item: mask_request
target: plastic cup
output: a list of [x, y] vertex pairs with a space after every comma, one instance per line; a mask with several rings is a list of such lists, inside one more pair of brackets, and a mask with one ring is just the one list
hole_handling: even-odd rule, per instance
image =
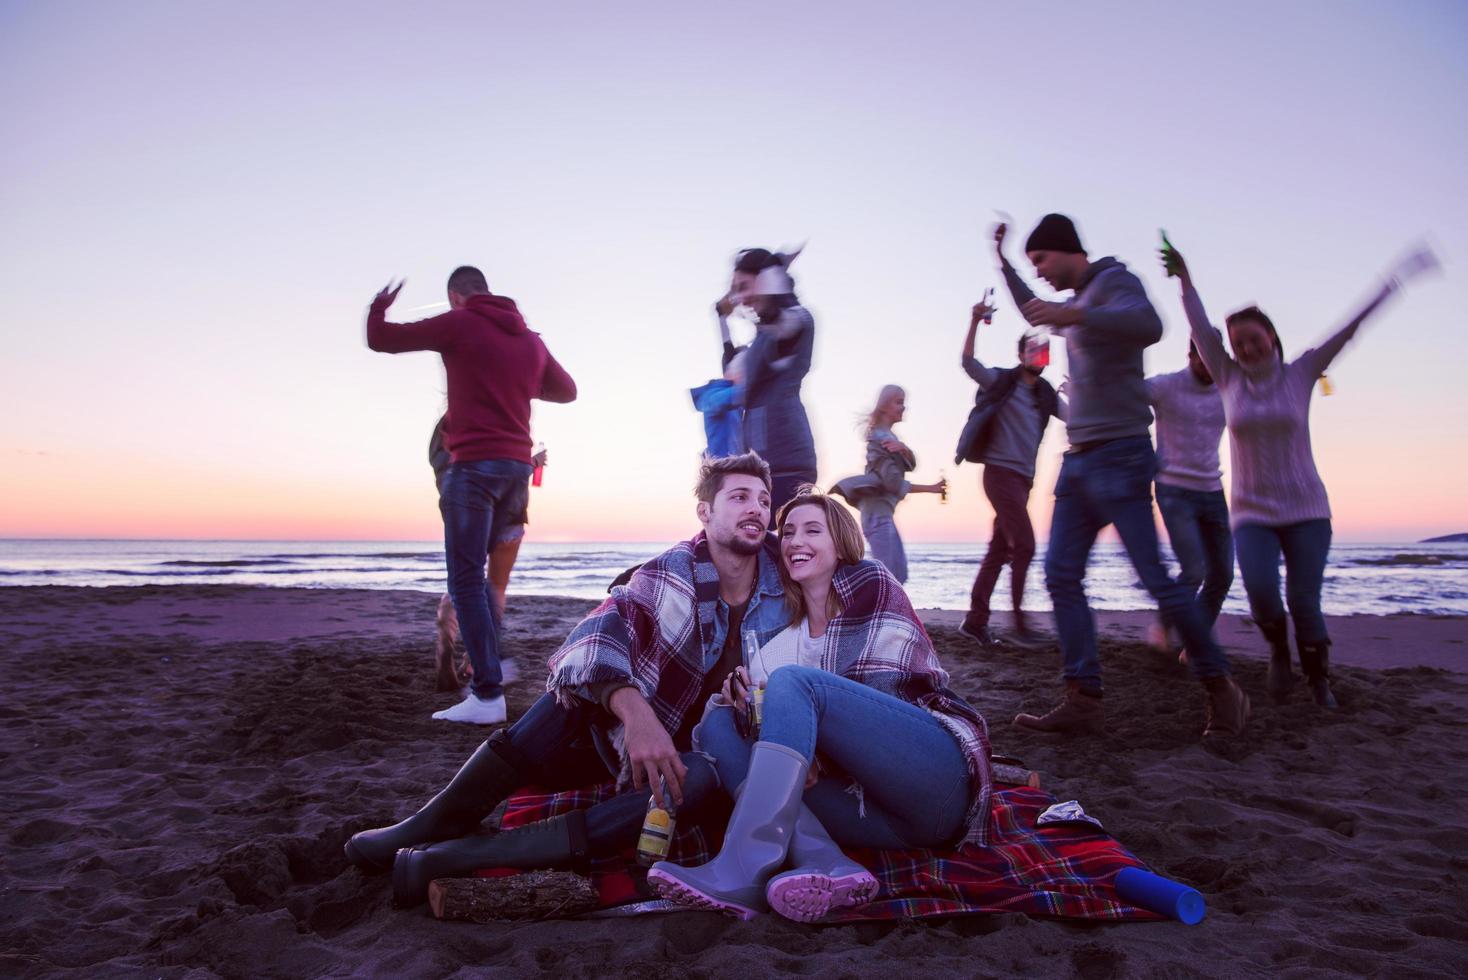
[[1206, 911], [1204, 899], [1197, 891], [1187, 886], [1135, 867], [1128, 867], [1118, 873], [1115, 880], [1116, 891], [1124, 900], [1153, 912], [1171, 917], [1188, 925], [1195, 925], [1203, 919]]

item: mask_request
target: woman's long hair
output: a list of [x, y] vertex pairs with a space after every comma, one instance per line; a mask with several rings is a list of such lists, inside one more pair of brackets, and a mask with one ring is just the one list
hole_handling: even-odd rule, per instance
[[[813, 486], [806, 485], [798, 489], [796, 496], [782, 506], [777, 514], [776, 527], [780, 539], [783, 543], [787, 518], [797, 507], [814, 506], [822, 509], [835, 546], [838, 568], [858, 562], [864, 557], [865, 544], [859, 525], [846, 507], [835, 498], [825, 494]], [[785, 603], [791, 614], [791, 623], [800, 623], [806, 616], [806, 607], [802, 589], [789, 575], [784, 559], [782, 547], [778, 568], [784, 590]], [[829, 619], [839, 615], [841, 606], [833, 588], [828, 592], [826, 613]]]
[[869, 412], [858, 416], [857, 424], [863, 434], [864, 438], [871, 438], [872, 433], [881, 425], [880, 414], [884, 403], [888, 398], [905, 391], [902, 387], [894, 384], [888, 384], [883, 386], [879, 393], [873, 409]]

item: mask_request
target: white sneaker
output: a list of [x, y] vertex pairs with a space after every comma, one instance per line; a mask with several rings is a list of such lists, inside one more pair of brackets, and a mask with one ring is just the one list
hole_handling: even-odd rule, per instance
[[508, 684], [516, 682], [520, 679], [517, 659], [512, 658], [501, 658], [500, 663], [502, 677], [501, 684]]
[[483, 725], [504, 723], [507, 719], [506, 701], [503, 695], [489, 700], [482, 700], [470, 693], [463, 701], [449, 708], [433, 713], [432, 719]]

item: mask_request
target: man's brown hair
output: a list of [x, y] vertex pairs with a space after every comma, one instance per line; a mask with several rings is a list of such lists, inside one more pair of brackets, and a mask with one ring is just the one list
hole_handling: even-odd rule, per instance
[[701, 502], [711, 505], [722, 487], [726, 476], [734, 474], [753, 476], [760, 479], [768, 491], [772, 490], [772, 479], [769, 465], [755, 452], [751, 450], [737, 456], [715, 457], [704, 456], [695, 488], [696, 498]]

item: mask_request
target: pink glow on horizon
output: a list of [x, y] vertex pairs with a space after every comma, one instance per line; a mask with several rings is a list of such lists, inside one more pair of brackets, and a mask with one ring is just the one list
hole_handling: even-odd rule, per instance
[[[1468, 64], [1461, 56], [1468, 6], [1425, 1], [1408, 18], [1387, 7], [1250, 0], [1225, 7], [920, 3], [888, 8], [813, 3], [789, 6], [766, 37], [732, 36], [726, 8], [664, 4], [515, 7], [447, 2], [419, 11], [381, 4], [262, 4], [231, 8], [162, 4], [0, 5], [0, 140], [0, 281], [6, 300], [0, 397], [0, 536], [437, 540], [442, 535], [424, 448], [443, 401], [442, 372], [433, 355], [384, 356], [365, 350], [360, 319], [373, 292], [393, 275], [409, 279], [396, 311], [405, 318], [435, 312], [448, 270], [465, 261], [483, 266], [494, 290], [513, 296], [582, 389], [577, 404], [536, 406], [535, 435], [551, 448], [545, 486], [532, 494], [530, 540], [675, 540], [695, 530], [690, 487], [703, 432], [686, 390], [719, 372], [711, 308], [736, 248], [811, 241], [795, 272], [818, 326], [815, 366], [805, 385], [825, 486], [863, 466], [853, 421], [886, 382], [906, 386], [910, 413], [898, 432], [917, 451], [921, 483], [947, 470], [951, 503], [913, 497], [897, 513], [908, 541], [986, 541], [992, 519], [972, 466], [953, 467], [950, 452], [974, 391], [957, 364], [968, 308], [986, 286], [1000, 286], [985, 239], [995, 207], [1013, 212], [1023, 232], [1046, 210], [1071, 212], [1094, 255], [1116, 254], [1142, 277], [1169, 330], [1148, 356], [1149, 372], [1180, 368], [1186, 344], [1175, 284], [1160, 277], [1152, 252], [1160, 225], [1188, 255], [1214, 313], [1256, 301], [1273, 314], [1290, 352], [1308, 348], [1343, 319], [1402, 248], [1426, 234], [1440, 247], [1448, 272], [1392, 302], [1329, 372], [1339, 393], [1313, 406], [1314, 449], [1334, 505], [1336, 540], [1401, 540], [1466, 530], [1468, 355], [1460, 324], [1468, 293], [1453, 260], [1468, 253], [1468, 209], [1459, 171], [1468, 151]], [[1000, 312], [979, 338], [982, 359], [1010, 364], [1021, 323], [1000, 288]], [[1062, 435], [1051, 426], [1030, 508], [1043, 538]], [[1049, 377], [1065, 376], [1061, 345]]]

